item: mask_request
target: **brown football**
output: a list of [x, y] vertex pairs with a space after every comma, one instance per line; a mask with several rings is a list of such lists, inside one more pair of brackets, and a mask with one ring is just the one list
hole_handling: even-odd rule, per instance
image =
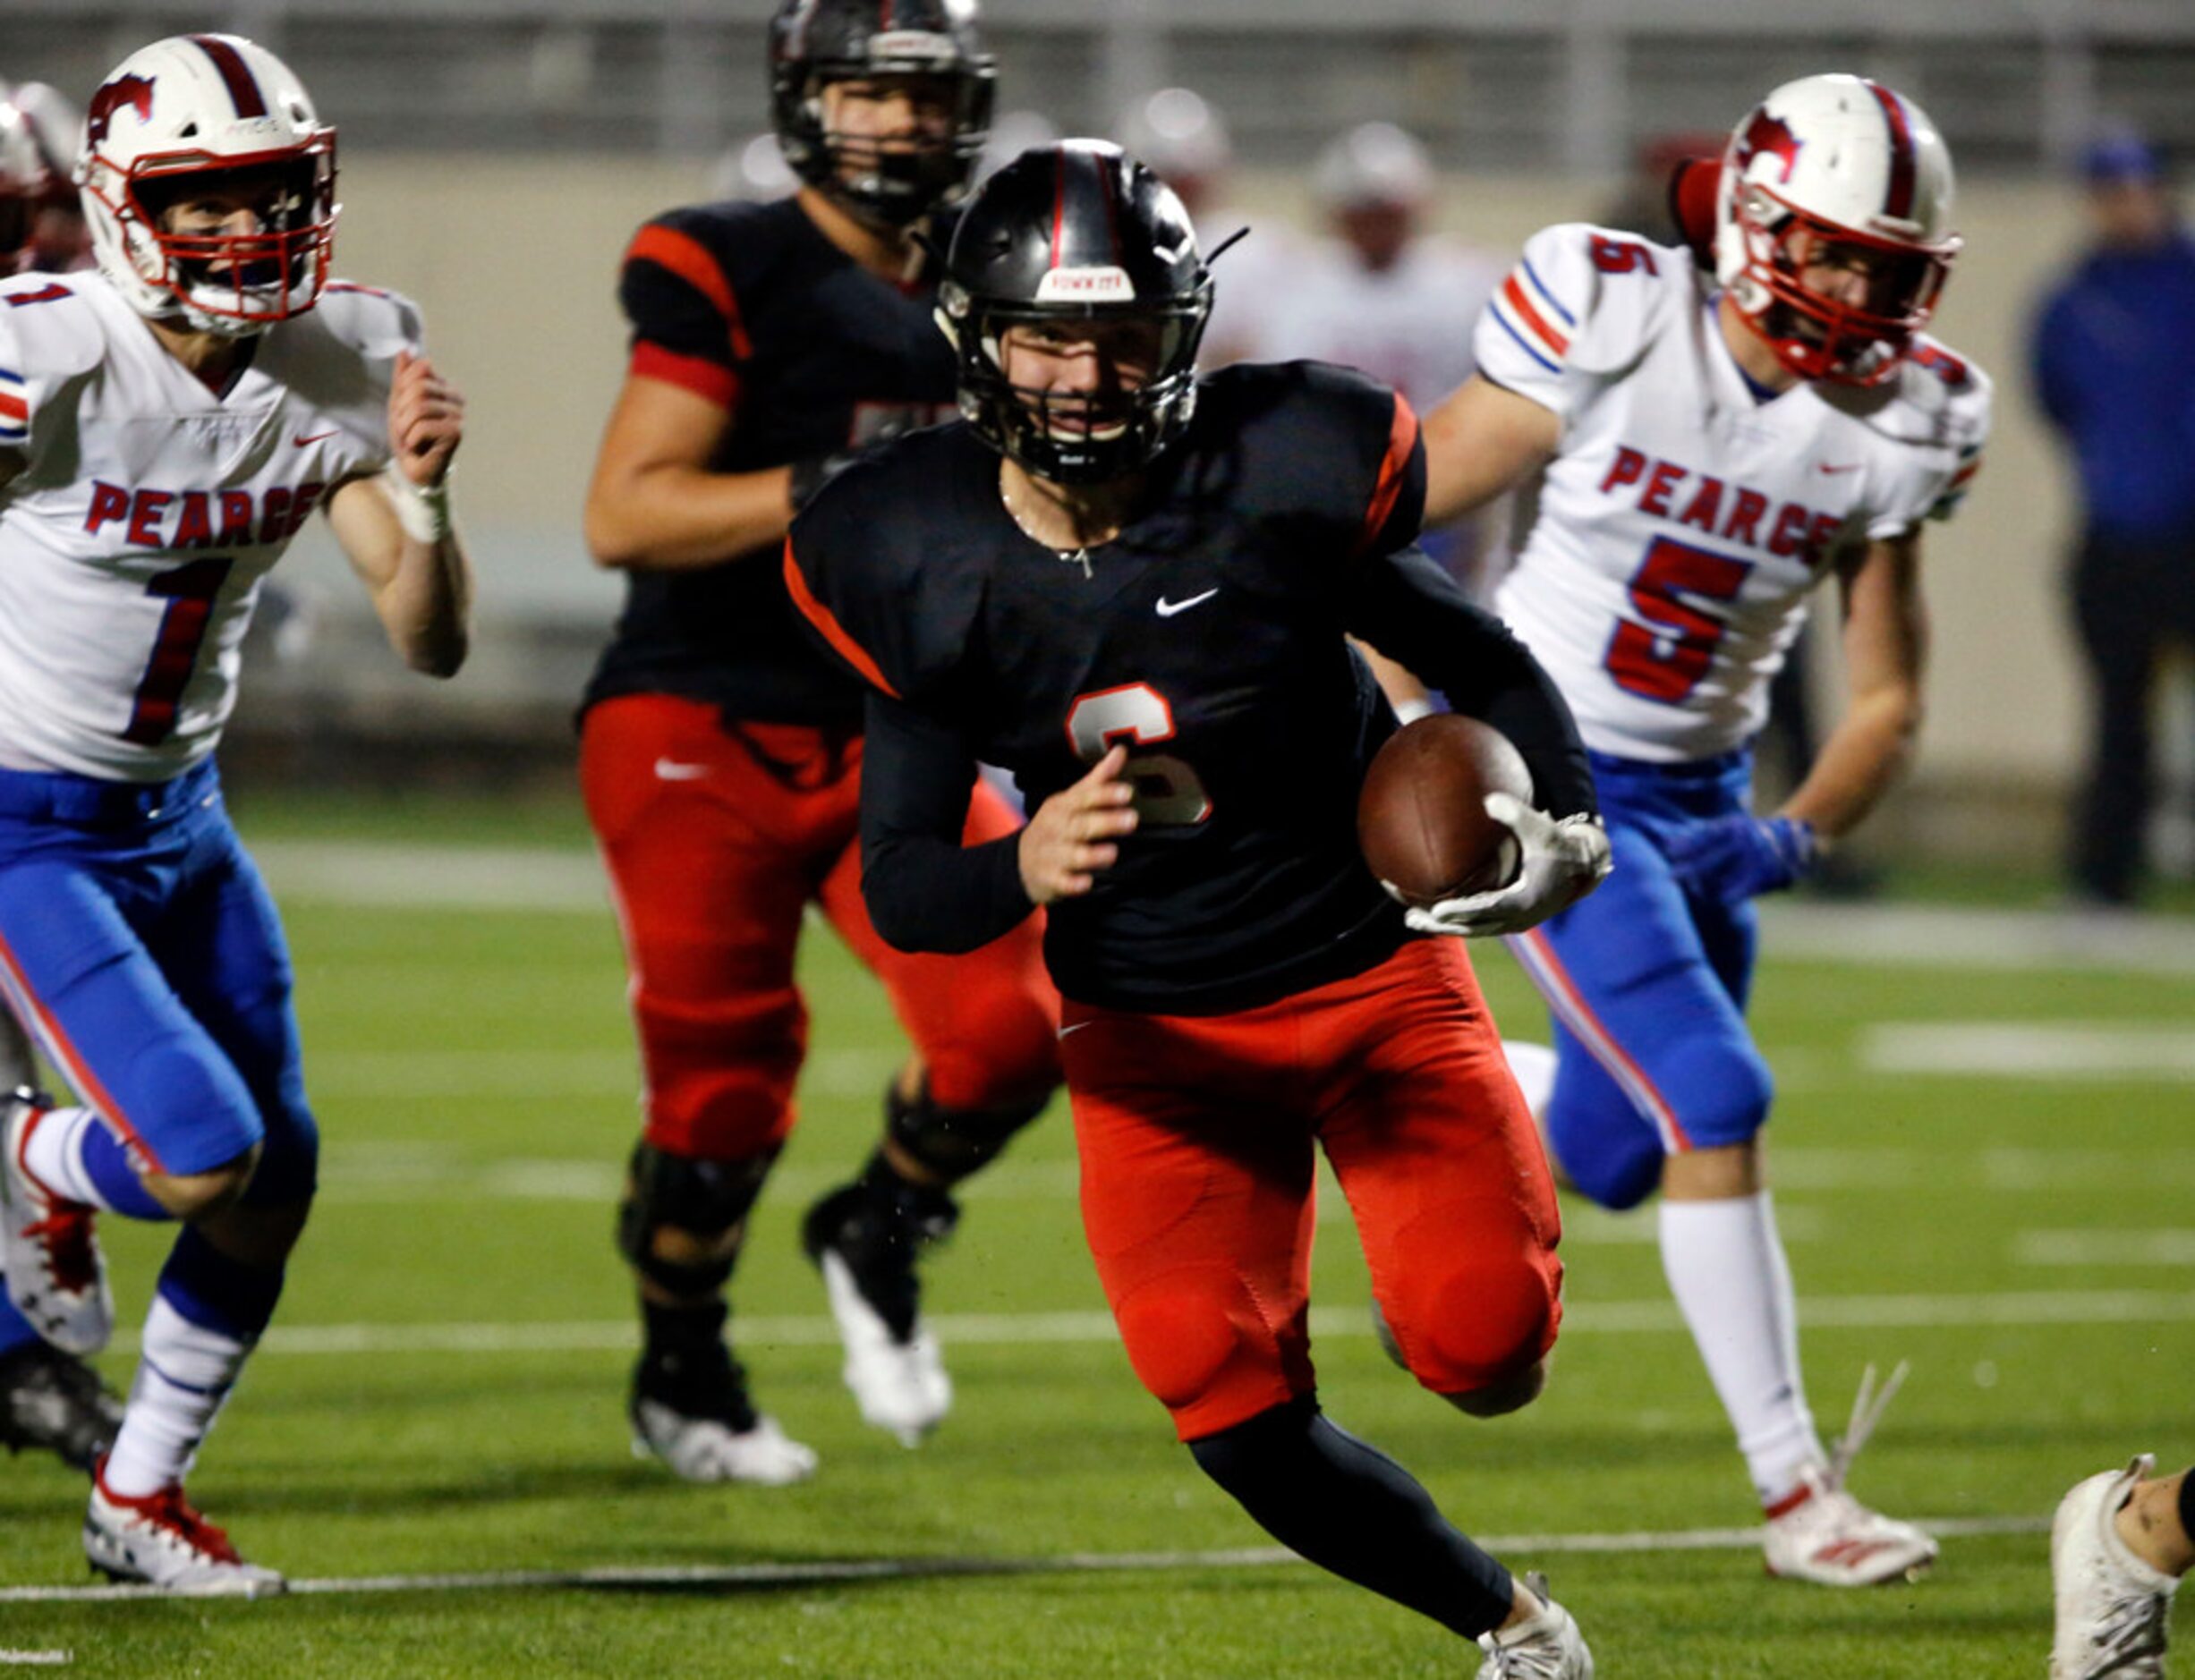
[[1493, 792], [1506, 792], [1528, 803], [1533, 793], [1530, 774], [1514, 745], [1493, 726], [1459, 714], [1442, 713], [1417, 719], [1385, 742], [1368, 769], [1358, 797], [1357, 827], [1361, 850], [1374, 876], [1396, 887], [1410, 904], [1420, 906], [1505, 886], [1515, 877], [1521, 858], [1512, 832], [1485, 813], [1484, 797]]

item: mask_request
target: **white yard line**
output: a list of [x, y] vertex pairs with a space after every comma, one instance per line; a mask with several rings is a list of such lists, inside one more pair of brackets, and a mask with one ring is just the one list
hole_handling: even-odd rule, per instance
[[1858, 1042], [1858, 1058], [1863, 1068], [1877, 1073], [2092, 1082], [2195, 1083], [2195, 1031], [2185, 1020], [2144, 1022], [2027, 1020], [1880, 1023], [1864, 1029]]
[[[1994, 1294], [1808, 1296], [1800, 1302], [1804, 1320], [1814, 1328], [2039, 1327], [2063, 1324], [2195, 1322], [2195, 1293], [2128, 1290], [2036, 1292]], [[630, 1350], [637, 1331], [633, 1321], [372, 1323], [274, 1326], [259, 1345], [262, 1354], [340, 1355], [418, 1353], [489, 1354]], [[942, 1342], [959, 1346], [1109, 1343], [1118, 1336], [1111, 1316], [1102, 1311], [1017, 1313], [940, 1313], [929, 1321]], [[1563, 1335], [1675, 1334], [1687, 1329], [1673, 1303], [1664, 1299], [1569, 1305], [1563, 1321]], [[737, 1329], [742, 1347], [836, 1345], [834, 1320], [820, 1315], [741, 1316]], [[1313, 1309], [1311, 1332], [1319, 1338], [1369, 1336], [1373, 1332], [1368, 1309], [1351, 1306]], [[135, 1336], [118, 1328], [115, 1348], [133, 1352]]]
[[[1298, 1565], [1304, 1560], [1281, 1548], [1070, 1554], [1017, 1557], [896, 1557], [750, 1565], [603, 1567], [566, 1570], [483, 1571], [291, 1580], [290, 1596], [356, 1595], [404, 1592], [696, 1589], [726, 1591], [791, 1590], [867, 1582], [1112, 1573], [1166, 1573], [1191, 1569], [1252, 1569]], [[1479, 1542], [1491, 1551], [1518, 1557], [1750, 1549], [1761, 1542], [1757, 1527], [1651, 1532], [1482, 1536]], [[156, 1599], [170, 1596], [146, 1586], [0, 1586], [0, 1603], [67, 1603]], [[2050, 1517], [2021, 1515], [1919, 1520], [1929, 1532], [1946, 1539], [2038, 1534], [2048, 1531]]]
[[2120, 1266], [2144, 1268], [2195, 1267], [2195, 1229], [2175, 1228], [2153, 1230], [2089, 1229], [2021, 1230], [2015, 1235], [2009, 1251], [2015, 1264], [2042, 1267]]

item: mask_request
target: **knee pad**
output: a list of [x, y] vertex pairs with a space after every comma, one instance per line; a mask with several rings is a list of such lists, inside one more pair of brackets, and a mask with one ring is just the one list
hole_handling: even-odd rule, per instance
[[927, 1084], [912, 1101], [900, 1097], [896, 1083], [886, 1090], [886, 1135], [908, 1157], [948, 1184], [957, 1183], [994, 1159], [1019, 1130], [1035, 1118], [1048, 1103], [1050, 1092], [1019, 1102], [987, 1107], [947, 1107], [935, 1102]]
[[172, 1033], [143, 1045], [131, 1071], [130, 1090], [118, 1094], [128, 1110], [122, 1116], [157, 1170], [183, 1177], [213, 1171], [226, 1166], [264, 1141], [267, 1129], [259, 1107], [240, 1073], [209, 1045]]
[[1313, 1388], [1308, 1358], [1299, 1346], [1292, 1357], [1265, 1326], [1255, 1303], [1238, 1277], [1216, 1270], [1175, 1273], [1147, 1282], [1117, 1306], [1116, 1312], [1126, 1349], [1140, 1381], [1174, 1415], [1180, 1438], [1190, 1440], [1233, 1425]]
[[1553, 1155], [1573, 1186], [1597, 1205], [1616, 1211], [1625, 1211], [1643, 1202], [1658, 1186], [1665, 1154], [1658, 1135], [1628, 1112], [1620, 1124], [1604, 1128], [1581, 1127], [1551, 1113], [1546, 1139]]
[[1559, 1315], [1560, 1264], [1550, 1252], [1541, 1256], [1464, 1257], [1445, 1267], [1432, 1268], [1390, 1314], [1406, 1365], [1424, 1387], [1443, 1396], [1467, 1394], [1519, 1376], [1544, 1356], [1553, 1343]]
[[724, 1237], [744, 1220], [775, 1158], [775, 1151], [734, 1162], [707, 1161], [668, 1154], [643, 1139], [635, 1148], [629, 1164], [627, 1187], [618, 1211], [616, 1236], [619, 1252], [646, 1278], [677, 1296], [702, 1294], [719, 1290], [731, 1274], [736, 1254], [690, 1266], [665, 1260], [656, 1253], [655, 1236], [659, 1228], [670, 1227], [707, 1241]]

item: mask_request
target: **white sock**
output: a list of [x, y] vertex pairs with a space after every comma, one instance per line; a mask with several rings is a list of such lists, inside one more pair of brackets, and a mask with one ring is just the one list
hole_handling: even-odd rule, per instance
[[250, 1353], [251, 1345], [191, 1322], [157, 1294], [146, 1321], [140, 1361], [122, 1427], [103, 1473], [107, 1490], [123, 1497], [144, 1498], [183, 1479]]
[[110, 1210], [114, 1206], [95, 1184], [82, 1157], [88, 1129], [102, 1124], [90, 1108], [80, 1107], [50, 1110], [38, 1119], [23, 1151], [23, 1161], [30, 1174], [52, 1193], [75, 1201]]
[[1798, 1351], [1795, 1292], [1767, 1191], [1746, 1197], [1699, 1201], [1662, 1200], [1659, 1236], [1665, 1273], [1730, 1419], [1764, 1506], [1781, 1498], [1797, 1485], [1801, 1470], [1825, 1458], [1805, 1396]]
[[1501, 1044], [1508, 1065], [1536, 1122], [1543, 1122], [1551, 1100], [1558, 1066], [1558, 1053], [1551, 1047], [1531, 1042], [1503, 1039]]

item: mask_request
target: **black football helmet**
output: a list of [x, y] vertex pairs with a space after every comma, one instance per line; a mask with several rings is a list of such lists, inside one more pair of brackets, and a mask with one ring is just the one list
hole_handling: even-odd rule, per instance
[[[904, 228], [939, 208], [963, 192], [987, 136], [995, 97], [996, 63], [982, 49], [975, 25], [976, 0], [784, 0], [771, 21], [769, 48], [774, 131], [787, 161], [799, 178], [874, 222]], [[953, 116], [949, 137], [904, 146], [834, 133], [826, 126], [823, 89], [833, 81], [918, 78], [943, 83], [950, 91]]]
[[[1062, 484], [1102, 482], [1138, 470], [1163, 453], [1189, 425], [1196, 400], [1195, 361], [1213, 300], [1212, 283], [1181, 200], [1152, 173], [1108, 141], [1076, 140], [1030, 149], [985, 181], [962, 215], [948, 258], [936, 318], [957, 350], [960, 411], [987, 442], [1040, 477]], [[1011, 326], [1139, 318], [1154, 320], [1162, 329], [1158, 360], [1146, 383], [1117, 396], [1118, 412], [1098, 426], [1054, 427], [1052, 414], [1062, 400], [1010, 385], [1001, 361], [1000, 339]]]

